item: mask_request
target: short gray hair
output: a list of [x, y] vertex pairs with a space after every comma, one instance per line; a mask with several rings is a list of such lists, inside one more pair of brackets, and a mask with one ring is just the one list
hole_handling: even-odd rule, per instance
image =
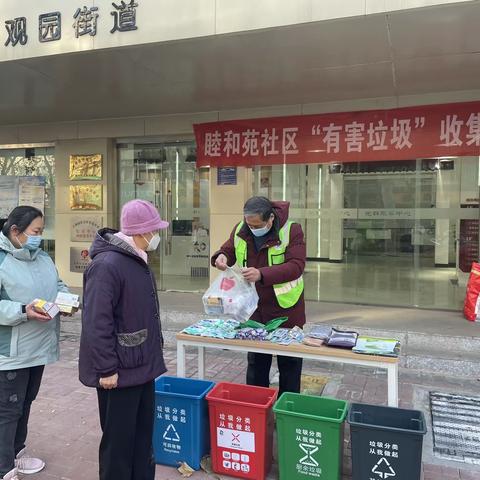
[[274, 213], [272, 203], [268, 198], [260, 196], [254, 196], [249, 199], [245, 204], [243, 210], [244, 216], [256, 215], [260, 215], [263, 221], [269, 220], [270, 215]]

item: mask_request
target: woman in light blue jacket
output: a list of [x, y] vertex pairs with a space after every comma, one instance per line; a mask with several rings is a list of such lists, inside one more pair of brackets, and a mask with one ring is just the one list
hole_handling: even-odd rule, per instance
[[44, 218], [42, 212], [34, 207], [20, 206], [13, 210], [1, 229], [0, 238], [0, 480], [18, 480], [18, 473], [30, 474], [39, 472], [46, 465], [42, 460], [29, 457], [25, 454], [25, 444], [30, 407], [38, 392], [45, 365], [57, 361], [59, 357], [59, 316], [52, 319], [47, 315], [36, 312], [32, 306], [33, 299], [39, 299], [54, 302], [59, 291], [69, 292], [67, 287], [60, 281], [53, 261], [40, 247], [44, 225]]

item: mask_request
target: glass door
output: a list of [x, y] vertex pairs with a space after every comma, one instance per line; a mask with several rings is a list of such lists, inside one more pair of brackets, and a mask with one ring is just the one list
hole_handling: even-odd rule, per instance
[[305, 270], [305, 296], [309, 300], [460, 310], [472, 261], [479, 261], [479, 157], [459, 157], [396, 161], [329, 164], [256, 166], [253, 170], [253, 192], [275, 200], [284, 199], [290, 201], [290, 218], [303, 226], [307, 250], [307, 262]]
[[437, 169], [423, 168], [421, 160], [411, 160], [396, 164], [392, 161], [388, 166], [371, 164], [361, 172], [362, 164], [357, 164], [343, 175], [344, 201], [346, 206], [355, 210], [354, 218], [343, 221], [345, 262], [361, 281], [356, 283], [355, 295], [366, 303], [378, 303], [394, 305], [423, 306], [433, 306], [438, 290], [442, 291], [440, 298], [448, 299], [445, 304], [436, 304], [440, 308], [448, 308], [450, 302], [456, 302], [455, 290], [447, 279], [454, 273], [451, 269], [435, 271], [435, 251], [438, 244], [435, 229], [435, 217], [432, 213], [436, 206]]
[[209, 261], [209, 169], [196, 169], [195, 146], [193, 142], [174, 142], [176, 143], [134, 144], [118, 144], [120, 168], [120, 206], [134, 198], [148, 200], [155, 204], [163, 218], [170, 223], [169, 228], [161, 232], [162, 240], [159, 249], [150, 255], [150, 262], [157, 276], [157, 285], [160, 290], [185, 291], [203, 291], [208, 287]]

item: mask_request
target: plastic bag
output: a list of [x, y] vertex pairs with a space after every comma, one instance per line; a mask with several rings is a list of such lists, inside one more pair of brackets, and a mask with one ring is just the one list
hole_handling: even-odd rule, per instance
[[296, 326], [292, 328], [278, 328], [270, 333], [267, 338], [270, 342], [275, 343], [282, 345], [289, 345], [292, 343], [302, 343], [304, 338], [303, 330], [300, 327]]
[[255, 329], [260, 328], [265, 328], [265, 325], [259, 322], [250, 319], [246, 321], [241, 323], [240, 323], [237, 329], [251, 328]]
[[266, 323], [265, 328], [267, 332], [271, 332], [275, 330], [281, 326], [281, 325], [287, 321], [288, 321], [288, 317], [278, 317], [273, 319]]
[[259, 298], [254, 285], [244, 279], [238, 267], [229, 267], [217, 277], [205, 293], [202, 298], [206, 314], [210, 315], [231, 317], [239, 321], [247, 321], [257, 308]]
[[358, 337], [358, 333], [353, 331], [344, 331], [332, 328], [332, 333], [327, 341], [327, 345], [330, 346], [346, 348], [353, 348], [356, 344], [356, 342]]
[[236, 328], [240, 325], [238, 321], [230, 319], [202, 319], [194, 324], [185, 328], [182, 332], [187, 334], [206, 337], [229, 339], [234, 339], [236, 334]]
[[267, 332], [271, 332], [275, 330], [288, 320], [288, 317], [278, 317], [271, 320], [265, 324], [260, 323], [253, 320], [248, 320], [242, 323], [238, 327], [239, 329], [246, 328], [264, 328]]
[[332, 327], [328, 325], [312, 325], [308, 331], [307, 330], [306, 336], [311, 338], [318, 339], [326, 341], [330, 336], [332, 332]]
[[480, 263], [473, 263], [471, 271], [467, 285], [465, 301], [464, 302], [464, 317], [471, 321], [479, 321], [480, 319], [479, 309], [480, 291]]
[[236, 330], [236, 339], [248, 340], [261, 341], [265, 340], [268, 334], [268, 332], [263, 328], [255, 328], [248, 327]]

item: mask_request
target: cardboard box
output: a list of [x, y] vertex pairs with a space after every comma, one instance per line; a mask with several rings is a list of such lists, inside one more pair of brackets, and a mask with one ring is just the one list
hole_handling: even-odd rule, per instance
[[70, 306], [58, 304], [57, 305], [61, 313], [70, 315], [77, 312], [78, 309], [71, 306]]
[[63, 292], [59, 292], [55, 302], [61, 313], [72, 314], [76, 312], [79, 308], [80, 304], [79, 299], [79, 295], [72, 294]]
[[50, 318], [54, 318], [56, 316], [60, 313], [58, 306], [54, 303], [41, 299], [35, 299], [33, 302], [33, 309], [39, 313], [45, 314], [49, 316]]

